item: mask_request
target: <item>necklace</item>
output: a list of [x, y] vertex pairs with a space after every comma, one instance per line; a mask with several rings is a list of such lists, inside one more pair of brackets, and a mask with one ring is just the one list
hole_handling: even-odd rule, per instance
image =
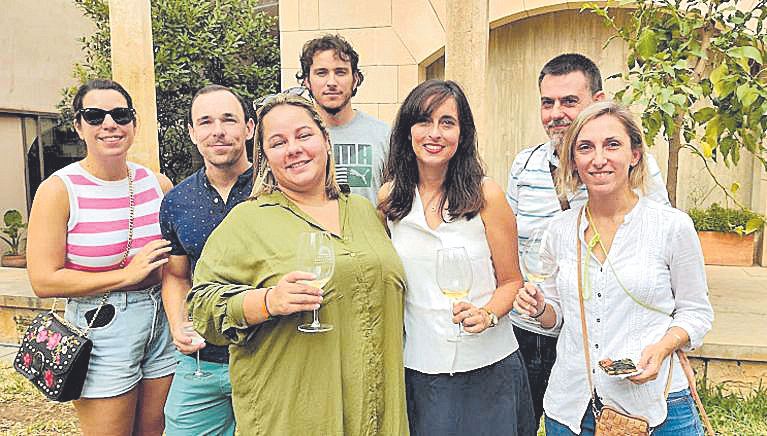
[[[430, 197], [428, 201], [424, 201], [424, 209], [428, 209], [433, 212], [437, 212], [437, 205], [438, 201], [441, 196], [439, 192], [437, 192]], [[422, 197], [421, 196], [422, 200], [424, 199], [423, 195]]]

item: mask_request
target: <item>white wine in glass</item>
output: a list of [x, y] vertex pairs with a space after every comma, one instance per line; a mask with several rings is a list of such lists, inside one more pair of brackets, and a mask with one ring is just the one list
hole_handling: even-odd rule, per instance
[[[551, 236], [547, 230], [539, 228], [532, 231], [525, 246], [522, 256], [522, 261], [526, 279], [530, 282], [539, 285], [555, 273], [556, 266], [554, 263], [546, 254], [545, 249], [545, 245]], [[517, 314], [518, 318], [528, 323], [535, 325], [540, 325], [540, 322], [526, 314]]]
[[[450, 299], [450, 314], [452, 319], [453, 307], [457, 302], [464, 300], [468, 297], [472, 282], [473, 277], [471, 263], [468, 253], [464, 247], [453, 247], [438, 250], [437, 255], [437, 267], [436, 269], [438, 285], [443, 294]], [[458, 341], [462, 338], [463, 327], [460, 323], [458, 334], [454, 337], [449, 337], [448, 341], [453, 342]]]
[[[299, 282], [322, 289], [329, 281], [333, 276], [335, 265], [335, 258], [332, 240], [330, 234], [326, 232], [315, 231], [313, 232], [305, 232], [300, 235], [297, 250], [297, 270], [300, 271], [314, 274], [315, 278], [311, 280], [304, 280]], [[331, 324], [321, 323], [318, 316], [318, 308], [313, 311], [313, 322], [306, 324], [302, 324], [298, 326], [298, 331], [309, 333], [318, 333], [330, 331], [334, 328]]]

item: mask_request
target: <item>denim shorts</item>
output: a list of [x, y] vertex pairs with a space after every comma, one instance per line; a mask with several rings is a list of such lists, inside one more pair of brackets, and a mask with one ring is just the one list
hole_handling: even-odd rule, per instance
[[[159, 284], [142, 290], [128, 291], [113, 291], [109, 296], [97, 319], [99, 327], [93, 326], [88, 333], [88, 337], [94, 343], [85, 382], [81, 396], [85, 398], [105, 398], [117, 396], [130, 391], [143, 379], [154, 379], [174, 374], [177, 360], [174, 354], [174, 347], [162, 303]], [[101, 294], [96, 296], [69, 298], [64, 315], [66, 319], [80, 328], [86, 328], [88, 324], [86, 314], [90, 312], [90, 317], [103, 299]]]
[[[704, 431], [698, 413], [689, 389], [685, 389], [681, 391], [670, 393], [667, 399], [667, 417], [665, 421], [655, 428], [652, 434], [656, 436], [704, 436]], [[546, 436], [570, 436], [575, 435], [568, 427], [546, 416], [545, 420]], [[595, 430], [595, 421], [590, 402], [587, 410], [581, 422], [581, 436], [593, 435]]]

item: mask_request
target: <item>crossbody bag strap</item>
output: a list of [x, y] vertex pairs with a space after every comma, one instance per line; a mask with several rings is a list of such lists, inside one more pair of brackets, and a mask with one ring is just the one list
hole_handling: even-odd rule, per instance
[[702, 420], [707, 432], [711, 436], [716, 436], [716, 435], [697, 391], [694, 372], [686, 355], [682, 350], [677, 350], [677, 354], [682, 368], [688, 381], [689, 387], [693, 398], [699, 411]]
[[560, 204], [560, 208], [564, 211], [570, 209], [570, 205], [565, 192], [562, 192], [558, 184], [557, 185], [556, 174], [557, 168], [549, 161], [549, 168], [552, 181], [554, 185], [557, 197]]
[[592, 407], [594, 408], [596, 417], [596, 403], [595, 392], [592, 380], [589, 348], [588, 331], [586, 323], [583, 296], [582, 271], [582, 248], [579, 236], [583, 211], [583, 206], [578, 214], [575, 235], [577, 250], [577, 275], [578, 295], [583, 346], [586, 368], [587, 377], [589, 386], [590, 395], [592, 399]]
[[[591, 375], [592, 371], [590, 360], [588, 333], [586, 322], [583, 294], [582, 273], [582, 245], [579, 237], [582, 217], [585, 205], [578, 213], [575, 236], [577, 249], [577, 274], [578, 294], [584, 354], [586, 366], [586, 370], [592, 402], [592, 406], [595, 411], [595, 417], [597, 416], [596, 409], [596, 404], [595, 391]], [[672, 379], [673, 357], [669, 364], [669, 370], [666, 385], [664, 391], [664, 399], [668, 398], [669, 391], [671, 386]]]
[[[129, 202], [128, 238], [127, 239], [126, 247], [119, 265], [121, 269], [125, 267], [132, 246], [134, 229], [135, 207], [135, 194], [134, 189], [133, 178], [129, 165], [128, 167], [127, 176], [128, 180]], [[111, 292], [110, 290], [104, 293], [93, 317], [86, 328], [82, 332], [86, 337], [93, 324], [97, 318], [100, 311], [105, 304]], [[54, 298], [50, 311], [53, 315], [56, 306], [57, 298]]]

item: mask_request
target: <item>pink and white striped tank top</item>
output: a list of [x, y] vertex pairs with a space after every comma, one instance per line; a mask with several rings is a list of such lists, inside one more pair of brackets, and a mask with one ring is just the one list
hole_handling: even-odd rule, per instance
[[[78, 161], [57, 171], [53, 175], [62, 179], [68, 191], [70, 211], [68, 225], [65, 268], [95, 272], [118, 269], [127, 244], [129, 218], [130, 214], [128, 182], [127, 178], [117, 181], [106, 181], [96, 178], [85, 170]], [[135, 211], [133, 241], [127, 263], [149, 242], [161, 238], [161, 231], [159, 225], [159, 211], [163, 195], [158, 179], [149, 169], [137, 164], [127, 162], [134, 178]]]

